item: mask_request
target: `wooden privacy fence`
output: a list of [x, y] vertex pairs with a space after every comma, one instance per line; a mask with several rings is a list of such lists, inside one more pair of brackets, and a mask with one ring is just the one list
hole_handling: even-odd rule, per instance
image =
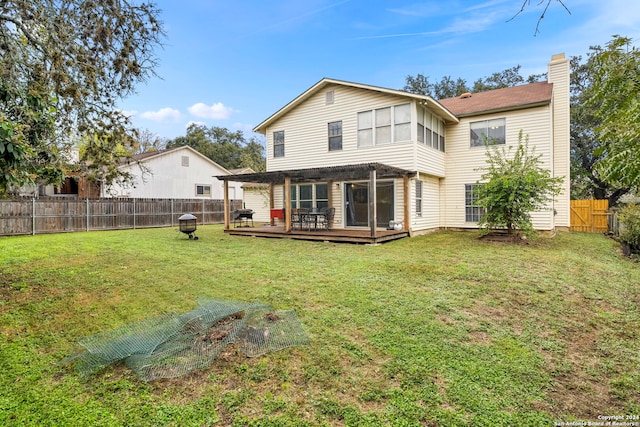
[[[86, 199], [54, 197], [55, 198], [0, 200], [0, 235], [19, 235], [101, 230], [146, 228], [178, 225], [178, 217], [185, 213], [196, 215], [198, 224], [224, 223], [224, 201], [209, 199], [156, 199], [128, 198]], [[231, 200], [230, 210], [242, 208], [242, 200]]]
[[570, 213], [571, 231], [607, 233], [609, 229], [608, 218], [610, 214], [608, 211], [608, 200], [571, 200], [570, 205], [571, 215]]

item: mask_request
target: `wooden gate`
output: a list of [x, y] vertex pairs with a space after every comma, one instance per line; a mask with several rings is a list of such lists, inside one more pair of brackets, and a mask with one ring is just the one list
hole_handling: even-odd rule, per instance
[[570, 203], [571, 216], [570, 214], [571, 227], [571, 231], [604, 233], [608, 232], [608, 217], [610, 213], [608, 211], [608, 200], [571, 200]]

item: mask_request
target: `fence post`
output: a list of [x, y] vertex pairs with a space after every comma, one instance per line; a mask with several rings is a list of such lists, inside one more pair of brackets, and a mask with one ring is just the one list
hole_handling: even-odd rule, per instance
[[135, 231], [136, 227], [136, 200], [134, 197], [133, 202], [133, 228]]
[[90, 213], [89, 204], [89, 200], [88, 196], [85, 200], [86, 207], [85, 212], [85, 231], [89, 231], [89, 221]]
[[171, 223], [171, 227], [175, 226], [174, 225], [173, 220], [174, 222], [174, 200], [172, 197], [171, 202], [171, 206], [170, 210], [171, 214], [171, 218], [170, 223]]
[[36, 211], [35, 206], [35, 198], [32, 198], [32, 235], [35, 235], [36, 233], [36, 220], [35, 215]]

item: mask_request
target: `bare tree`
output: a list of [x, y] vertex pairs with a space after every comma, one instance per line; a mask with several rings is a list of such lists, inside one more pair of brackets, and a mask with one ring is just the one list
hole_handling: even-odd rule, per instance
[[[540, 25], [546, 14], [552, 2], [557, 2], [570, 14], [572, 13], [562, 0], [539, 0], [534, 6], [540, 7], [541, 6], [543, 7], [543, 11], [539, 17], [537, 22], [535, 31], [534, 36], [540, 32]], [[531, 7], [531, 0], [524, 0], [520, 9], [509, 21], [514, 19], [526, 10], [526, 8]]]

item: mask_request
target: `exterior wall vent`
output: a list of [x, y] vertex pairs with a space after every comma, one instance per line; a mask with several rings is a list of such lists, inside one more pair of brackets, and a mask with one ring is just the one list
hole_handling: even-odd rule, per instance
[[330, 105], [334, 103], [334, 92], [333, 90], [331, 91], [327, 91], [326, 94], [326, 105]]

